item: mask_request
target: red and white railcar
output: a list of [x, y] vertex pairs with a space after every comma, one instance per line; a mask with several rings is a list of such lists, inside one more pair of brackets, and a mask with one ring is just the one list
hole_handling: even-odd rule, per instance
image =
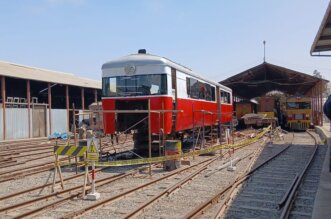
[[[132, 54], [116, 60], [105, 63], [102, 67], [102, 92], [103, 90], [102, 105], [104, 110], [144, 110], [148, 109], [148, 100], [150, 100], [150, 106], [151, 110], [183, 110], [179, 113], [171, 112], [164, 113], [164, 118], [156, 113], [151, 113], [151, 130], [154, 135], [160, 133], [160, 128], [166, 135], [189, 132], [194, 127], [203, 125], [209, 126], [220, 123], [228, 123], [232, 121], [232, 93], [231, 89], [220, 84], [211, 81], [206, 78], [199, 76], [189, 69], [168, 59], [154, 55], [146, 54], [146, 50], [139, 50], [137, 54]], [[116, 131], [123, 131], [133, 125], [146, 116], [141, 114], [122, 114], [104, 113], [104, 129], [105, 133], [112, 134]], [[137, 127], [141, 129], [146, 128], [146, 123], [142, 123]], [[209, 112], [208, 114], [201, 112], [204, 110]]]

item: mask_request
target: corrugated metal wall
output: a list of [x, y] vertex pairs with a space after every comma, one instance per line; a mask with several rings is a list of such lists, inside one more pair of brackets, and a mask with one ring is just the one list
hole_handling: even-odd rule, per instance
[[[19, 108], [6, 108], [6, 140], [12, 139], [16, 139], [29, 138], [28, 127], [28, 110], [24, 108], [25, 109]], [[52, 109], [52, 132], [68, 132], [67, 113], [66, 109]], [[0, 140], [3, 140], [3, 110], [4, 109], [0, 108]], [[47, 136], [49, 135], [49, 117], [48, 110], [47, 108], [46, 122], [46, 126]], [[31, 122], [30, 126], [31, 130], [31, 137], [33, 137], [33, 127], [32, 123], [33, 119], [32, 114], [32, 108], [31, 110], [30, 116]]]
[[52, 132], [66, 132], [68, 131], [67, 114], [67, 110], [65, 109], [52, 109]]
[[28, 111], [27, 109], [17, 108], [7, 108], [6, 111], [6, 140], [11, 139], [29, 138], [28, 127]]
[[46, 112], [46, 134], [47, 136], [51, 135], [49, 127], [49, 109], [47, 109]]

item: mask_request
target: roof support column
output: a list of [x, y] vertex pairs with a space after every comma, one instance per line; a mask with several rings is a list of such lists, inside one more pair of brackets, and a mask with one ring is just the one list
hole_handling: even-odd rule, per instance
[[48, 85], [48, 100], [49, 116], [49, 134], [53, 133], [52, 132], [52, 112], [51, 114], [52, 109], [52, 105], [51, 90], [51, 86], [49, 82]]
[[316, 104], [317, 106], [316, 101], [316, 86], [314, 86], [313, 91], [313, 102], [314, 116], [314, 125], [317, 125], [317, 115]]
[[96, 102], [98, 102], [97, 93], [97, 89], [94, 89], [94, 102], [98, 103]]
[[317, 100], [317, 105], [318, 121], [318, 125], [321, 125], [321, 116], [320, 101], [321, 103], [320, 98], [320, 88], [318, 83], [317, 85], [317, 92], [316, 96]]
[[311, 103], [311, 117], [310, 119], [312, 124], [314, 124], [314, 118], [315, 110], [314, 106], [315, 108], [314, 103], [314, 88], [312, 88], [311, 91], [310, 95]]
[[321, 126], [323, 126], [323, 83], [324, 82], [320, 81], [320, 87], [319, 85], [320, 89], [320, 110]]
[[6, 138], [6, 93], [5, 80], [5, 76], [2, 76], [1, 79], [1, 92], [2, 100], [3, 116], [3, 140], [7, 139]]
[[30, 84], [30, 80], [28, 80], [26, 81], [27, 91], [27, 101], [28, 117], [28, 133], [30, 139], [31, 137], [31, 108], [30, 110], [31, 102], [31, 95]]
[[66, 130], [70, 131], [70, 120], [69, 115], [70, 117], [69, 108], [70, 108], [69, 103], [69, 87], [67, 84], [65, 88], [66, 90], [65, 89], [66, 97], [66, 102], [67, 118], [67, 127], [68, 129]]
[[84, 110], [85, 110], [85, 104], [84, 93], [84, 89], [82, 86], [81, 91], [81, 105], [82, 105], [81, 109]]

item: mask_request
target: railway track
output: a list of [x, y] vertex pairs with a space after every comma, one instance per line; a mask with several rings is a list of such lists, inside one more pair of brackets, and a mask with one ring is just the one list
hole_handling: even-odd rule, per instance
[[[42, 142], [38, 142], [32, 141], [34, 144], [30, 146], [26, 146], [30, 141], [26, 141], [22, 142], [19, 142], [19, 144], [24, 146], [18, 149], [15, 141], [7, 144], [7, 150], [0, 155], [0, 183], [1, 183], [21, 178], [28, 176], [45, 172], [50, 171], [54, 168], [54, 163], [53, 154], [55, 142], [51, 144], [47, 141]], [[111, 157], [114, 153], [116, 155], [123, 153], [123, 149], [129, 146], [121, 144], [113, 145], [106, 144], [103, 148], [106, 152], [108, 151]], [[67, 157], [59, 159], [62, 161], [67, 161], [71, 159]], [[42, 146], [38, 144], [43, 144]], [[36, 153], [29, 153], [34, 152]]]
[[[254, 146], [255, 149], [246, 147], [236, 152], [236, 156], [240, 158], [237, 165], [239, 169], [235, 172], [229, 172], [225, 170], [220, 170], [220, 165], [224, 165], [225, 161], [215, 157], [210, 158], [204, 157], [204, 162], [200, 162], [188, 167], [177, 170], [168, 174], [155, 174], [152, 179], [148, 178], [143, 174], [136, 175], [137, 171], [132, 171], [103, 178], [98, 181], [97, 186], [97, 191], [102, 193], [102, 198], [92, 205], [88, 202], [79, 198], [82, 194], [81, 189], [81, 185], [74, 186], [50, 195], [45, 195], [18, 203], [5, 206], [0, 209], [0, 217], [11, 218], [19, 218], [54, 217], [54, 216], [63, 218], [88, 217], [102, 218], [103, 212], [116, 209], [112, 218], [126, 218], [135, 217], [150, 218], [161, 208], [165, 206], [164, 203], [171, 202], [176, 199], [182, 199], [186, 201], [190, 200], [189, 209], [200, 203], [192, 200], [187, 196], [180, 196], [186, 192], [199, 194], [200, 201], [209, 197], [203, 191], [194, 186], [206, 184], [205, 186], [211, 186], [212, 184], [204, 183], [210, 180], [205, 176], [219, 178], [219, 187], [225, 187], [242, 172], [245, 167], [252, 165], [255, 158], [261, 153], [256, 149], [260, 146]], [[0, 201], [5, 200], [43, 188], [41, 185], [19, 192], [0, 197]], [[174, 217], [179, 218], [184, 216], [187, 209], [180, 205], [176, 206], [169, 205], [167, 210], [181, 208], [181, 214], [176, 213]], [[276, 151], [285, 148], [282, 146], [276, 150], [272, 149], [265, 153], [270, 157]], [[65, 181], [80, 177], [81, 175], [67, 177]], [[219, 189], [216, 187], [210, 191], [211, 195]], [[245, 151], [247, 148], [247, 152], [239, 154], [239, 151]], [[44, 186], [50, 186], [50, 183]], [[162, 217], [162, 211], [159, 216]], [[159, 172], [155, 168], [154, 171]]]
[[[58, 203], [51, 204], [46, 208], [54, 208], [55, 214], [59, 217], [68, 218], [75, 217], [79, 217], [97, 209], [101, 208], [110, 204], [118, 201], [122, 203], [122, 200], [127, 203], [127, 198], [131, 198], [137, 194], [145, 191], [149, 191], [151, 187], [158, 192], [171, 184], [171, 187], [166, 190], [171, 193], [175, 191], [185, 184], [190, 181], [194, 178], [199, 175], [207, 169], [207, 166], [216, 161], [219, 161], [219, 157], [214, 157], [210, 158], [204, 157], [204, 161], [182, 169], [177, 170], [165, 175], [154, 176], [152, 180], [148, 178], [137, 179], [135, 176], [135, 180], [126, 180], [125, 184], [129, 183], [133, 185], [124, 188], [122, 183], [107, 186], [97, 190], [102, 193], [102, 200], [93, 205], [87, 205], [90, 203], [76, 198], [73, 202], [70, 198], [63, 201], [67, 209], [73, 209], [85, 205], [86, 207], [82, 209], [77, 208], [77, 211], [71, 212], [68, 214], [62, 211], [56, 209], [61, 209], [61, 206], [54, 207], [54, 205], [58, 205]], [[26, 217], [26, 216], [30, 217], [31, 216], [36, 217], [36, 215], [42, 217], [48, 217], [53, 212], [49, 211], [45, 212], [45, 208], [41, 206], [39, 210], [32, 210], [31, 213], [32, 214], [28, 213], [17, 216], [19, 218], [22, 216]], [[252, 148], [249, 153], [252, 154]], [[151, 196], [148, 194], [147, 198]], [[126, 213], [129, 213], [128, 209], [128, 208]], [[63, 209], [63, 202], [62, 204], [61, 203]], [[247, 159], [248, 157], [246, 153]]]
[[[310, 218], [315, 191], [305, 189], [305, 182], [313, 183], [317, 190], [319, 172], [322, 164], [316, 165], [320, 168], [315, 168], [313, 172], [314, 179], [308, 179], [307, 175], [303, 177], [313, 161], [316, 153], [320, 147], [317, 146], [315, 137], [301, 134], [294, 134], [299, 135], [292, 144], [282, 151], [264, 162], [261, 162], [250, 171], [241, 175], [232, 184], [218, 192], [215, 196], [207, 200], [186, 214], [184, 218], [254, 218], [258, 217], [267, 218], [287, 218], [290, 216], [300, 218]], [[325, 149], [318, 152], [320, 158], [325, 153]], [[309, 206], [304, 203], [312, 204]]]

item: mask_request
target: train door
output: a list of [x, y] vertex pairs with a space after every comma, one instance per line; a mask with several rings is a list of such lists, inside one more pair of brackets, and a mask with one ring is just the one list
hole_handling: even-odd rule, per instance
[[[172, 68], [171, 69], [172, 88], [172, 92], [173, 106], [173, 110], [176, 110], [177, 108], [177, 78], [176, 69]], [[172, 114], [172, 130], [175, 131], [176, 129], [176, 114], [174, 111]]]
[[216, 94], [217, 110], [217, 119], [219, 122], [220, 124], [221, 113], [220, 115], [221, 111], [221, 107], [220, 96], [220, 90], [219, 86], [216, 86]]

